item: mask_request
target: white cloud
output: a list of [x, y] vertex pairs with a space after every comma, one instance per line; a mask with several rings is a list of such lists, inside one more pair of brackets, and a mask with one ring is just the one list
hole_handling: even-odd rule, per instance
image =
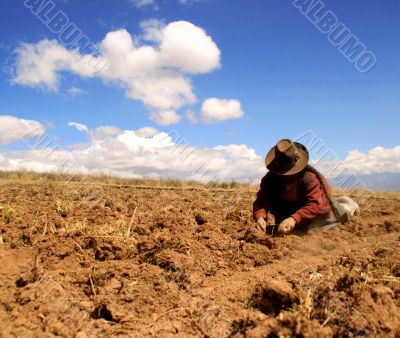
[[241, 105], [240, 101], [232, 99], [230, 100], [221, 99], [213, 98], [209, 98], [203, 102], [201, 113], [201, 117], [204, 123], [213, 123], [222, 121], [230, 119], [238, 119], [244, 115]]
[[[212, 39], [203, 29], [185, 21], [172, 22], [166, 25], [156, 20], [143, 22], [142, 26], [144, 39], [151, 40], [153, 44], [140, 44], [140, 38], [135, 40], [129, 32], [123, 29], [109, 32], [99, 45], [100, 55], [95, 57], [88, 54], [82, 55], [77, 51], [68, 50], [55, 40], [43, 40], [35, 44], [23, 43], [16, 51], [18, 58], [16, 65], [16, 72], [13, 82], [17, 84], [35, 87], [40, 87], [52, 91], [58, 91], [60, 78], [60, 71], [69, 72], [84, 78], [97, 77], [109, 84], [118, 85], [125, 89], [126, 97], [143, 102], [151, 111], [159, 111], [159, 115], [165, 115], [164, 111], [171, 111], [196, 102], [196, 97], [193, 91], [192, 84], [188, 76], [192, 74], [208, 73], [220, 67], [220, 51]], [[163, 123], [164, 119], [155, 118]], [[180, 120], [175, 116], [175, 123]], [[105, 64], [107, 67], [98, 67]]]
[[121, 134], [122, 132], [119, 128], [112, 126], [101, 126], [93, 131], [92, 133], [94, 138], [105, 139], [109, 137], [112, 137]]
[[61, 164], [71, 174], [108, 172], [116, 176], [129, 177], [141, 177], [191, 179], [206, 182], [213, 180], [221, 181], [234, 179], [247, 181], [249, 180], [258, 181], [265, 171], [262, 158], [257, 156], [253, 150], [248, 148], [244, 145], [234, 145], [211, 148], [198, 148], [185, 143], [181, 137], [175, 133], [167, 134], [162, 132], [152, 135], [140, 136], [140, 131], [120, 130], [114, 127], [106, 126], [90, 131], [92, 137], [89, 145], [77, 147], [69, 151], [59, 148], [55, 150], [42, 148], [20, 152], [8, 152], [4, 157], [0, 157], [0, 169], [16, 170], [21, 169], [28, 169], [38, 171], [61, 171]]
[[134, 151], [148, 150], [148, 151], [170, 147], [174, 145], [169, 135], [165, 133], [159, 133], [151, 137], [144, 137], [138, 136], [136, 132], [127, 130], [122, 133], [122, 134], [118, 135], [117, 140], [122, 144], [126, 146], [129, 150]]
[[150, 119], [156, 123], [162, 125], [169, 125], [178, 123], [181, 119], [181, 115], [180, 117], [174, 110], [167, 110], [163, 111], [155, 111], [150, 114]]
[[148, 75], [132, 79], [128, 87], [126, 94], [129, 98], [140, 100], [152, 109], [163, 110], [174, 109], [178, 109], [185, 105], [194, 103], [196, 102], [196, 98], [192, 91], [192, 87], [189, 81], [185, 78], [171, 71], [161, 70]]
[[318, 160], [310, 162], [323, 172], [327, 177], [334, 178], [338, 176], [359, 175], [367, 175], [375, 173], [400, 172], [400, 146], [392, 148], [384, 148], [379, 146], [373, 148], [366, 152], [362, 152], [358, 150], [349, 151], [345, 159], [343, 160], [339, 160], [331, 154], [327, 153], [326, 158]]
[[162, 31], [163, 35], [160, 50], [161, 58], [166, 65], [173, 66], [184, 71], [191, 73], [206, 73], [212, 71], [220, 66], [220, 51], [217, 46], [210, 37], [206, 34], [204, 30], [186, 21], [174, 22], [166, 26]]
[[160, 133], [157, 129], [150, 127], [144, 127], [137, 130], [136, 129], [135, 134], [140, 137], [152, 137]]
[[219, 150], [224, 152], [228, 154], [233, 158], [240, 159], [240, 158], [256, 160], [259, 158], [254, 149], [248, 148], [246, 145], [242, 144], [232, 144], [234, 145], [222, 146], [218, 146], [213, 149], [218, 150]]
[[355, 150], [349, 152], [346, 158], [343, 162], [343, 165], [350, 171], [358, 174], [365, 175], [373, 173], [394, 172], [400, 172], [400, 146], [397, 147], [386, 149], [382, 147], [376, 147], [371, 149], [365, 153]]
[[88, 132], [88, 127], [85, 125], [75, 122], [69, 122], [68, 125], [69, 126], [76, 128], [79, 131], [84, 132]]
[[[199, 148], [186, 143], [182, 137], [176, 133], [167, 134], [149, 127], [145, 127], [135, 131], [131, 130], [123, 130], [110, 126], [103, 126], [93, 130], [88, 130], [91, 137], [88, 144], [84, 144], [65, 150], [53, 144], [53, 149], [43, 147], [22, 151], [15, 151], [6, 152], [0, 155], [0, 169], [9, 170], [28, 169], [38, 171], [54, 171], [67, 170], [69, 174], [84, 173], [97, 173], [108, 172], [114, 175], [124, 177], [138, 177], [171, 178], [194, 180], [205, 182], [212, 180], [222, 181], [231, 180], [250, 181], [257, 183], [266, 171], [263, 161], [263, 157], [258, 155], [254, 150], [243, 144], [222, 145], [211, 148]], [[340, 162], [336, 161], [331, 164], [345, 168], [350, 172], [357, 175], [388, 172], [400, 172], [400, 146], [392, 148], [375, 147], [367, 152], [351, 151], [345, 159]], [[11, 125], [26, 126], [20, 119], [5, 117], [9, 119], [7, 126]], [[6, 128], [4, 123], [1, 123], [1, 142], [4, 142]], [[8, 135], [7, 141], [19, 139], [25, 135]], [[35, 121], [27, 121], [34, 124], [40, 124]], [[4, 121], [4, 117], [0, 117], [0, 123]]]
[[29, 120], [17, 118], [12, 116], [4, 115], [0, 117], [0, 144], [5, 145], [16, 141], [38, 137], [42, 136], [45, 132], [46, 128], [44, 124], [33, 120]]
[[45, 39], [36, 44], [22, 43], [16, 50], [18, 57], [16, 68], [16, 74], [13, 80], [14, 83], [28, 86], [39, 86], [51, 91], [57, 91], [59, 84], [59, 72], [64, 71], [69, 71], [84, 77], [92, 77], [96, 72], [96, 58], [88, 55], [81, 56], [77, 52], [66, 49], [55, 40], [49, 40]]

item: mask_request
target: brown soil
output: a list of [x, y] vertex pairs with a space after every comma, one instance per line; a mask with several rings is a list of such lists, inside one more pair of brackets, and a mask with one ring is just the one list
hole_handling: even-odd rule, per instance
[[2, 182], [0, 186], [0, 337], [167, 337], [171, 336], [198, 337], [400, 337], [400, 196], [381, 194], [368, 209], [355, 216], [351, 223], [326, 232], [296, 233], [289, 236], [269, 236], [255, 230], [251, 213], [251, 206], [255, 193], [236, 190], [180, 189], [58, 182], [25, 182], [16, 180]]

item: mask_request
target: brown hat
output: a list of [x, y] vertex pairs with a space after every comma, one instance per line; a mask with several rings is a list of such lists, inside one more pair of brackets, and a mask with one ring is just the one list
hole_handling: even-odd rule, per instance
[[298, 147], [295, 143], [288, 139], [283, 139], [278, 141], [276, 145], [269, 151], [265, 159], [265, 164], [268, 170], [276, 174], [281, 175], [291, 175], [296, 174], [300, 172], [307, 166], [309, 158], [308, 153], [302, 147]]

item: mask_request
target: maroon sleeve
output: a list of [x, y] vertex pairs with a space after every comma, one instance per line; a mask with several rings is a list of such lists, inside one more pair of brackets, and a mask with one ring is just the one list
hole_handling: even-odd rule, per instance
[[[309, 222], [317, 216], [323, 214], [329, 215], [331, 210], [328, 199], [327, 199], [319, 181], [315, 174], [308, 171], [304, 176], [302, 184], [303, 184], [305, 196], [305, 205], [301, 208], [296, 211], [292, 216], [296, 221], [296, 223], [300, 225]], [[329, 185], [327, 188], [329, 192], [330, 190]]]
[[255, 221], [259, 217], [267, 218], [267, 215], [270, 208], [271, 186], [271, 176], [268, 172], [262, 179], [261, 182], [259, 191], [257, 192], [257, 196], [255, 201], [253, 203], [253, 217]]

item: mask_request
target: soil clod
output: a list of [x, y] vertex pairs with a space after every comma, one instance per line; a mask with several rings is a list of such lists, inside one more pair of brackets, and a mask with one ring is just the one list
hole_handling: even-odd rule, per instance
[[274, 316], [278, 315], [281, 311], [290, 309], [298, 300], [289, 283], [275, 281], [271, 281], [263, 285], [258, 285], [255, 291], [250, 299], [251, 306], [265, 314]]

